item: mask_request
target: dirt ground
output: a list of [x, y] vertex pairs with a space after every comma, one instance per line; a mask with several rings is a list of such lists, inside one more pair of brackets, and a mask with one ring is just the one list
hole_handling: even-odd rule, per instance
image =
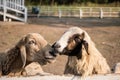
[[[77, 26], [87, 31], [91, 37], [94, 42], [95, 42], [96, 46], [98, 49], [103, 55], [107, 60], [111, 68], [113, 68], [114, 64], [120, 62], [120, 18], [107, 18], [103, 19], [95, 18], [86, 18], [82, 19], [76, 18], [61, 18], [61, 19], [54, 17], [41, 17], [39, 18], [30, 18], [28, 19], [28, 23], [26, 24], [18, 22], [0, 22], [0, 52], [2, 52], [10, 48], [15, 45], [18, 41], [19, 40], [20, 40], [22, 36], [28, 33], [33, 33], [31, 32], [39, 33], [51, 44], [52, 44], [57, 40], [60, 38], [64, 31], [70, 27], [75, 26]], [[65, 65], [67, 61], [67, 57], [65, 56], [59, 56], [56, 62], [52, 64], [48, 64], [44, 66], [43, 65], [43, 70], [50, 73], [62, 75], [64, 73]]]
[[82, 78], [79, 76], [63, 76], [65, 75], [62, 76], [58, 75], [44, 76], [37, 76], [23, 77], [5, 77], [5, 76], [0, 78], [0, 80], [120, 80], [120, 75], [114, 74], [116, 75], [110, 74], [106, 75], [96, 75], [90, 76], [83, 78]]

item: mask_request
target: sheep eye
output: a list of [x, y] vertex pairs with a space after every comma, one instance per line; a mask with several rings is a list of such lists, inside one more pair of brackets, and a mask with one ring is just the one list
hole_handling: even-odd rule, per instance
[[68, 43], [70, 43], [74, 40], [72, 39], [70, 39], [69, 38]]
[[31, 40], [31, 42], [30, 40], [28, 44], [36, 44], [35, 41]]
[[72, 41], [70, 40], [67, 42], [70, 43]]

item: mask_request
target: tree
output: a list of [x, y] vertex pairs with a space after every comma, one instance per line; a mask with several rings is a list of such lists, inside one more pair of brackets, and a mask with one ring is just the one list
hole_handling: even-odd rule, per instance
[[51, 1], [51, 6], [55, 5], [54, 4], [54, 0]]
[[42, 4], [42, 0], [39, 0], [40, 7]]

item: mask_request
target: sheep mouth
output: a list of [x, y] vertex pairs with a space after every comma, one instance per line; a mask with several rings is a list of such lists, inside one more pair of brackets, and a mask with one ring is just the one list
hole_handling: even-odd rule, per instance
[[53, 60], [56, 58], [52, 56], [47, 56], [44, 58], [50, 60], [48, 59]]
[[55, 61], [56, 55], [53, 54], [53, 50], [51, 46], [48, 44], [44, 47], [43, 52], [44, 54], [44, 58], [49, 62], [53, 61], [54, 59]]
[[46, 53], [45, 58], [49, 60], [54, 60], [56, 57], [57, 56], [53, 54], [53, 51], [50, 51]]
[[51, 54], [47, 55], [46, 54], [45, 58], [50, 64], [52, 62], [53, 64], [53, 60], [54, 62], [56, 58], [57, 57]]

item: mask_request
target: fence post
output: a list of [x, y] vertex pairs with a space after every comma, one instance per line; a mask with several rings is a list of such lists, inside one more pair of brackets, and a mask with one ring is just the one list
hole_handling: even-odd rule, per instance
[[103, 11], [101, 7], [100, 9], [100, 17], [102, 20], [103, 16]]
[[48, 6], [47, 11], [48, 14], [47, 14], [49, 17], [49, 12], [50, 10]]
[[112, 13], [112, 8], [110, 8], [110, 17], [112, 17], [111, 11]]
[[58, 13], [59, 11], [59, 18], [61, 18], [62, 14], [62, 12], [60, 8], [59, 9]]
[[27, 22], [27, 8], [25, 8], [25, 15], [24, 13], [25, 18], [25, 22]]
[[10, 0], [9, 4], [10, 2], [10, 8], [12, 8], [12, 3], [11, 2], [13, 1]]
[[79, 14], [80, 18], [81, 20], [83, 15], [82, 16], [82, 11], [83, 10], [79, 9], [79, 13], [80, 15]]
[[38, 15], [37, 13], [37, 18], [39, 18], [40, 14], [40, 7], [38, 5], [39, 9], [38, 7], [39, 11]]
[[92, 17], [92, 6], [90, 9], [90, 17]]
[[7, 13], [6, 4], [6, 0], [3, 0], [4, 11], [3, 20], [6, 21], [7, 21], [6, 18], [6, 11]]

